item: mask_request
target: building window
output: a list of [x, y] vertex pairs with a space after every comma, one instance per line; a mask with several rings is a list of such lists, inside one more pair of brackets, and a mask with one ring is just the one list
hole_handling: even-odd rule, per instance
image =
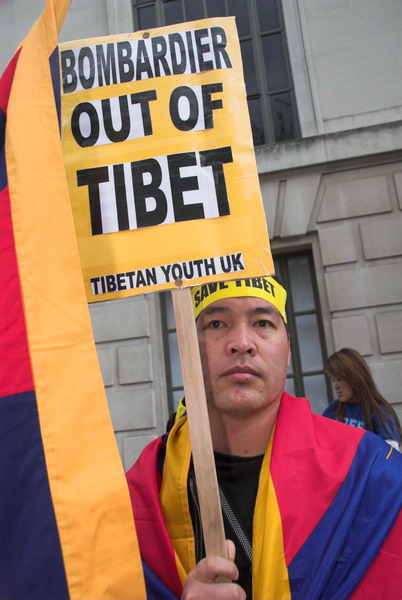
[[[288, 371], [285, 388], [290, 394], [308, 398], [313, 412], [321, 415], [332, 398], [330, 384], [323, 371], [323, 363], [327, 355], [325, 347], [323, 328], [319, 309], [318, 296], [311, 253], [307, 251], [302, 253], [274, 255], [276, 273], [280, 278], [287, 291], [287, 317], [290, 336], [292, 359]], [[172, 303], [170, 291], [161, 293], [162, 317], [164, 331], [169, 413], [174, 412], [180, 399], [184, 394]]]
[[254, 143], [256, 146], [271, 142], [295, 139], [300, 135], [293, 84], [287, 47], [286, 34], [280, 0], [133, 0], [134, 30], [140, 30], [210, 17], [235, 16], [239, 35], [242, 54], [248, 104]]
[[287, 314], [292, 356], [292, 360], [288, 372], [285, 389], [292, 395], [305, 397], [309, 399], [313, 412], [321, 414], [332, 398], [330, 384], [323, 370], [323, 363], [327, 356], [322, 322], [318, 299], [318, 294], [314, 271], [314, 267], [311, 253], [307, 251], [302, 253], [274, 255], [275, 271], [287, 291]]
[[172, 300], [171, 292], [160, 292], [162, 319], [166, 377], [168, 401], [168, 408], [169, 414], [175, 412], [177, 405], [184, 394], [179, 353], [177, 337]]

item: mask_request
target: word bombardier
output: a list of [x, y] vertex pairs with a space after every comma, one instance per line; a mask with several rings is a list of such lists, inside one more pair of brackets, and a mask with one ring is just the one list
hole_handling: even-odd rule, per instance
[[95, 45], [61, 51], [61, 60], [63, 92], [68, 93], [86, 89], [164, 76], [195, 73], [224, 68], [233, 68], [229, 56], [225, 48], [227, 43], [225, 31], [219, 26], [192, 31], [178, 32], [152, 38]]
[[126, 163], [77, 170], [77, 185], [88, 187], [92, 235], [102, 234], [197, 219], [204, 219], [230, 215], [230, 210], [223, 165], [233, 161], [231, 146], [202, 151], [173, 154]]

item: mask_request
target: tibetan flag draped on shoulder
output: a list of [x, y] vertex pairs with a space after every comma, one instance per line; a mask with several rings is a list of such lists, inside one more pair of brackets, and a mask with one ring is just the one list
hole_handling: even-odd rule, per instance
[[143, 576], [127, 487], [112, 428], [95, 348], [80, 266], [62, 155], [58, 119], [59, 73], [57, 37], [70, 0], [48, 0], [43, 13], [11, 61], [0, 82], [0, 500], [0, 599], [6, 600], [145, 600]]
[[[402, 585], [402, 455], [374, 434], [311, 413], [308, 401], [283, 392], [275, 428], [262, 463], [254, 512], [252, 548], [253, 560], [253, 598], [262, 600], [400, 600]], [[168, 434], [150, 443], [127, 474], [146, 579], [149, 600], [180, 599], [186, 575], [195, 565], [195, 548], [200, 539], [199, 529], [194, 529], [188, 494], [188, 473], [191, 454], [187, 417], [181, 417]], [[228, 527], [228, 537], [233, 535]]]

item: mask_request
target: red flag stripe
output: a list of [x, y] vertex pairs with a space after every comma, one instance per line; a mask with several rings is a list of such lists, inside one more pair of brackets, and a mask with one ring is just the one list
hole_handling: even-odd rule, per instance
[[[7, 184], [0, 192], [0, 261], [2, 266], [0, 270], [0, 370], [0, 397], [32, 390], [33, 385], [32, 373], [28, 348], [26, 326], [23, 307], [12, 225], [9, 194]], [[0, 81], [0, 108], [3, 113], [3, 134], [0, 139], [2, 163], [0, 167], [3, 173], [2, 181], [6, 182], [6, 167], [4, 143], [4, 134], [6, 126], [6, 112], [13, 78], [19, 55], [19, 50], [14, 56]]]

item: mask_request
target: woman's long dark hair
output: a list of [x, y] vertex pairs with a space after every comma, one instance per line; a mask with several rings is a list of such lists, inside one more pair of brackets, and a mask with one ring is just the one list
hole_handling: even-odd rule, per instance
[[[324, 364], [324, 370], [332, 379], [343, 379], [350, 385], [353, 391], [353, 401], [360, 404], [366, 429], [373, 432], [373, 416], [381, 426], [389, 435], [390, 439], [394, 439], [395, 435], [390, 429], [389, 420], [392, 421], [399, 436], [398, 442], [402, 442], [402, 429], [397, 415], [394, 409], [383, 397], [378, 390], [372, 376], [369, 366], [363, 358], [356, 350], [349, 348], [343, 348], [329, 357]], [[344, 422], [345, 410], [346, 407], [344, 402], [338, 402], [336, 417], [338, 421]]]

